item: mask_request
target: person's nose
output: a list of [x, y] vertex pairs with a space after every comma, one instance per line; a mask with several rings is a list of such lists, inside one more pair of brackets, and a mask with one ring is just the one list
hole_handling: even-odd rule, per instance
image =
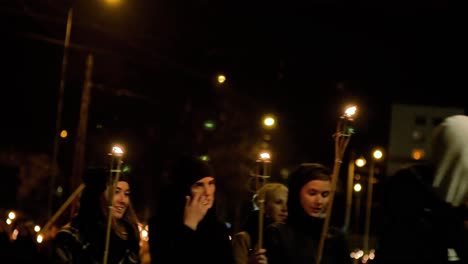
[[318, 206], [322, 204], [323, 204], [323, 198], [319, 195], [314, 195], [312, 199], [312, 203], [314, 206]]
[[205, 185], [203, 189], [203, 195], [208, 196], [212, 195], [214, 192], [214, 188], [210, 185]]
[[124, 195], [120, 193], [119, 193], [115, 195], [115, 199], [116, 203], [123, 203], [124, 201]]
[[317, 195], [317, 202], [319, 205], [323, 205], [325, 201], [325, 198], [321, 195]]

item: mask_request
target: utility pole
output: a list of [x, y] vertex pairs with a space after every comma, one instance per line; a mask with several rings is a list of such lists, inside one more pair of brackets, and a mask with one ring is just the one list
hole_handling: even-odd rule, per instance
[[[81, 100], [80, 112], [75, 144], [75, 150], [72, 174], [70, 181], [71, 191], [77, 188], [82, 177], [83, 173], [83, 169], [85, 161], [85, 151], [88, 122], [88, 117], [91, 94], [92, 80], [92, 75], [94, 60], [92, 54], [88, 54], [86, 64], [85, 78], [83, 86], [83, 90]], [[73, 217], [76, 209], [76, 199], [71, 206], [70, 216]]]
[[68, 65], [68, 56], [73, 17], [73, 10], [71, 6], [68, 11], [65, 37], [64, 44], [64, 48], [62, 60], [62, 65], [60, 83], [58, 97], [57, 109], [56, 116], [56, 122], [55, 133], [54, 137], [52, 158], [50, 172], [51, 170], [49, 185], [48, 212], [48, 218], [50, 218], [52, 214], [53, 206], [53, 198], [55, 191], [55, 182], [58, 175], [58, 164], [57, 160], [59, 149], [59, 144], [62, 118], [63, 100], [65, 87], [67, 67]]

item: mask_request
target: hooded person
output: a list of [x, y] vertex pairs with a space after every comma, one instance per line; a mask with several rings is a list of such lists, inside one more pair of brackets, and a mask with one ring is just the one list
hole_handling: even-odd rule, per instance
[[461, 263], [468, 263], [467, 256], [468, 249], [467, 236], [468, 229], [465, 223], [468, 219], [467, 215], [468, 189], [468, 117], [463, 115], [456, 115], [448, 117], [433, 130], [430, 145], [431, 155], [428, 161], [422, 163], [409, 165], [402, 168], [389, 178], [385, 188], [383, 233], [381, 239], [378, 255], [381, 263], [446, 263], [457, 260]]
[[[328, 205], [331, 188], [331, 170], [327, 167], [318, 163], [304, 163], [297, 167], [289, 176], [288, 189], [289, 189], [287, 202], [288, 216], [286, 223], [276, 223], [272, 225], [266, 230], [265, 237], [265, 246], [269, 264], [298, 263], [296, 264], [309, 263], [317, 263], [317, 253], [325, 216], [326, 209]], [[347, 238], [338, 228], [330, 227], [328, 231], [321, 263], [327, 264], [332, 263], [350, 263]]]
[[[58, 232], [53, 243], [54, 251], [53, 249], [52, 263], [76, 263], [89, 264], [102, 263], [104, 255], [106, 241], [108, 217], [109, 213], [109, 201], [108, 203], [109, 192], [113, 192], [112, 208], [111, 231], [109, 240], [108, 263], [120, 263], [125, 264], [140, 263], [138, 221], [130, 199], [131, 191], [130, 177], [126, 174], [120, 174], [117, 182], [115, 188], [110, 184], [109, 177], [109, 171], [104, 168], [91, 168], [85, 173], [84, 180], [85, 187], [80, 198], [78, 212], [69, 223], [62, 227]], [[115, 173], [112, 177], [116, 177]]]
[[161, 197], [160, 206], [155, 215], [150, 221], [149, 232], [150, 236], [149, 243], [152, 263], [164, 264], [169, 263], [232, 263], [232, 253], [228, 230], [225, 224], [217, 219], [215, 202], [216, 186], [214, 172], [210, 165], [196, 157], [184, 156], [177, 160], [171, 170], [172, 182], [165, 190]]

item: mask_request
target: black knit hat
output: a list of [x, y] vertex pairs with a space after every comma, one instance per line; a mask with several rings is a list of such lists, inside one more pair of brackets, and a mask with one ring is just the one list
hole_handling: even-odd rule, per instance
[[204, 161], [197, 157], [193, 156], [183, 156], [176, 161], [172, 169], [172, 175], [174, 184], [176, 185], [178, 189], [183, 190], [184, 194], [189, 194], [190, 188], [194, 183], [203, 178], [209, 176], [214, 178], [214, 172], [212, 168], [208, 162]]

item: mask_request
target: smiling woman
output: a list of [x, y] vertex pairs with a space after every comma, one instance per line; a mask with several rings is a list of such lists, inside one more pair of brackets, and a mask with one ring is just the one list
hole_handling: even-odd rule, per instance
[[114, 191], [113, 200], [113, 212], [112, 214], [115, 219], [121, 219], [126, 211], [130, 201], [130, 190], [128, 182], [124, 181], [118, 181], [117, 185]]
[[107, 225], [107, 217], [109, 213], [107, 197], [109, 197], [109, 192], [113, 192], [113, 196], [112, 202], [110, 246], [108, 252], [108, 263], [140, 263], [139, 250], [139, 245], [140, 239], [138, 229], [137, 218], [132, 206], [130, 198], [130, 188], [131, 186], [128, 175], [121, 174], [116, 184], [115, 188], [108, 184], [107, 176], [110, 173], [103, 169], [92, 169], [86, 175], [84, 181], [86, 186], [80, 199], [80, 207], [77, 215], [66, 225], [58, 232], [54, 242], [54, 254], [52, 258], [52, 263], [100, 263], [103, 259]]

